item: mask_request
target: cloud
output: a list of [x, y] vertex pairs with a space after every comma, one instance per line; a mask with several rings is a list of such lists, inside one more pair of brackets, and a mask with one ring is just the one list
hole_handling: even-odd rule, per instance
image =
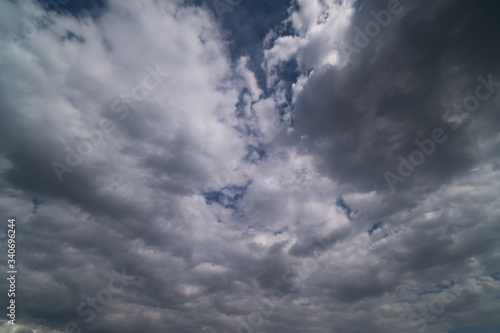
[[[498, 124], [497, 59], [495, 6], [460, 1], [401, 3], [403, 10], [365, 47], [346, 61], [338, 45], [355, 39], [356, 28], [375, 18], [370, 13], [388, 9], [385, 2], [311, 1], [239, 3], [219, 21], [209, 3], [174, 1], [98, 2], [87, 5], [75, 0], [48, 12], [38, 3], [2, 2], [0, 30], [5, 37], [0, 43], [0, 108], [0, 216], [16, 217], [19, 261], [18, 301], [19, 328], [7, 327], [8, 332], [61, 332], [69, 322], [86, 332], [125, 331], [231, 332], [246, 324], [255, 331], [378, 332], [418, 330], [425, 322], [427, 332], [443, 332], [462, 325], [483, 326], [498, 324], [498, 195]], [[427, 150], [435, 128], [442, 128], [447, 137], [414, 171], [391, 189], [383, 175], [387, 170], [398, 176], [399, 156], [410, 161], [414, 149]], [[110, 289], [113, 297], [89, 324], [78, 307]], [[450, 108], [457, 102], [472, 101], [480, 84], [480, 94], [490, 93], [470, 115]], [[461, 293], [438, 314], [432, 314], [441, 295], [461, 288]], [[116, 293], [108, 287], [118, 271], [134, 277]], [[270, 314], [266, 310], [277, 292], [282, 295]]]

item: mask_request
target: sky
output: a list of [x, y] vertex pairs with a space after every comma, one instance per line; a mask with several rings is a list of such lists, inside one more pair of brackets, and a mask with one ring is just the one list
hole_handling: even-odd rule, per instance
[[[16, 219], [16, 325], [4, 313], [0, 318], [0, 333], [108, 332], [333, 333], [491, 333], [500, 331], [500, 100], [500, 3], [487, 0], [98, 0], [2, 0], [0, 4], [0, 225], [1, 270], [7, 275], [8, 219]], [[0, 278], [1, 307], [8, 307], [9, 280]]]

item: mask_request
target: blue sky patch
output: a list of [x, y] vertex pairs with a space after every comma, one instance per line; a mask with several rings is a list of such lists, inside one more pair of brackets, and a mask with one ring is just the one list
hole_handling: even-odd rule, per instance
[[343, 195], [339, 196], [336, 202], [336, 205], [342, 209], [345, 213], [349, 220], [352, 221], [353, 219], [353, 215], [357, 214], [360, 211], [356, 210], [352, 210], [350, 206], [346, 204], [342, 197], [342, 196]]
[[368, 229], [368, 234], [371, 236], [375, 230], [379, 229], [380, 227], [381, 229], [382, 223], [383, 222], [378, 221], [380, 222], [375, 223], [369, 231]]
[[248, 181], [246, 185], [242, 186], [234, 185], [227, 186], [218, 191], [205, 192], [204, 195], [207, 204], [210, 205], [214, 203], [218, 204], [222, 206], [227, 209], [237, 210], [238, 201], [242, 199], [246, 194], [247, 190], [252, 181]]

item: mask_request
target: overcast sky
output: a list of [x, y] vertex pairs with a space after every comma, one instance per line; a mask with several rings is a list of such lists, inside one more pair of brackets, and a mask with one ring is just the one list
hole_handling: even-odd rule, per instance
[[[500, 331], [500, 33], [500, 5], [495, 0], [100, 0], [0, 1], [0, 216], [1, 270], [7, 272], [7, 218], [17, 218], [17, 325], [8, 325], [5, 313], [0, 317], [1, 333], [109, 332], [326, 333], [496, 333]], [[7, 306], [7, 280], [0, 279], [1, 307]]]

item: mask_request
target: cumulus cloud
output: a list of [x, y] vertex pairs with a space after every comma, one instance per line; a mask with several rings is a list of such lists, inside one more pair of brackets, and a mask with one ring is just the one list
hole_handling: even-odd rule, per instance
[[[6, 332], [116, 331], [241, 332], [411, 332], [421, 329], [430, 332], [499, 325], [498, 219], [499, 165], [498, 157], [499, 50], [491, 41], [495, 40], [497, 6], [489, 3], [387, 1], [364, 2], [319, 0], [275, 2], [223, 1], [228, 10], [221, 16], [216, 3], [193, 1], [98, 1], [87, 4], [76, 0], [50, 7], [47, 2], [1, 3], [0, 82], [0, 130], [1, 216], [16, 218], [18, 247], [18, 325], [2, 324]], [[380, 29], [365, 46], [358, 45], [370, 22], [378, 22]], [[345, 53], [348, 44], [357, 51]]]

